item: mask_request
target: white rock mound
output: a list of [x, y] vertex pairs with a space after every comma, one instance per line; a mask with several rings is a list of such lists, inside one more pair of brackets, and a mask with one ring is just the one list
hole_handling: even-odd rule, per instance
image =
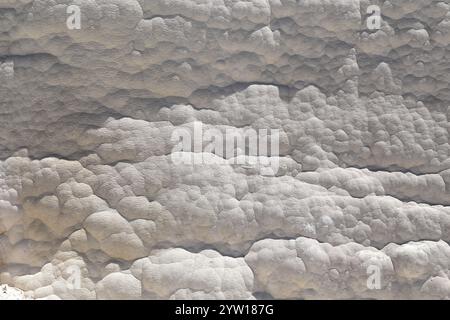
[[[282, 0], [0, 0], [0, 284], [0, 298], [74, 299], [450, 299], [450, 2], [439, 0], [314, 0], [304, 1]], [[381, 16], [379, 27], [369, 28], [368, 6], [378, 6]], [[79, 6], [80, 24], [77, 28], [69, 9], [71, 5]]]

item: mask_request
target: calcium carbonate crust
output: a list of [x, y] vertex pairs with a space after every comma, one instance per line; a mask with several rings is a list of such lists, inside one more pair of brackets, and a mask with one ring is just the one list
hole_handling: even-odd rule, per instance
[[[446, 0], [89, 0], [0, 0], [0, 283], [10, 285], [0, 289], [0, 298], [71, 299], [450, 299], [450, 71], [450, 2]], [[199, 165], [173, 163], [173, 132], [200, 123], [206, 128], [239, 132], [249, 129], [280, 129], [280, 168], [275, 176], [263, 176], [258, 170], [233, 164], [233, 160], [204, 152], [202, 157], [215, 160]], [[366, 29], [367, 6], [379, 5], [383, 17], [380, 31]], [[81, 8], [81, 30], [68, 30], [66, 8], [73, 3]], [[381, 272], [381, 287], [374, 289], [368, 285], [368, 268], [375, 266]]]

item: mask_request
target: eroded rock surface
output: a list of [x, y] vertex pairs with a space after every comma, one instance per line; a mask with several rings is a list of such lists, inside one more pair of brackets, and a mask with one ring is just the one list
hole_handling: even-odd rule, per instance
[[[19, 289], [33, 299], [362, 299], [441, 299], [450, 298], [450, 89], [450, 2], [446, 0], [308, 0], [0, 0], [0, 282]], [[280, 130], [279, 154], [269, 156], [280, 163], [275, 175], [263, 175], [263, 168], [236, 165], [233, 157], [220, 157], [203, 149], [195, 155], [204, 160], [201, 164], [176, 164], [174, 134], [200, 124], [206, 129], [239, 134], [245, 130]], [[366, 23], [370, 4], [380, 7], [382, 18], [380, 29], [369, 30]], [[67, 23], [69, 5], [80, 7], [81, 29], [68, 30]]]

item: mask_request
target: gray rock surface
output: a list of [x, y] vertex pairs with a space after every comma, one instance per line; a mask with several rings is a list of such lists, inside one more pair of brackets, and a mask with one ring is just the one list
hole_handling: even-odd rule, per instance
[[[449, 299], [450, 295], [450, 0], [0, 0], [0, 283], [22, 290], [0, 294], [0, 299], [25, 296], [36, 299], [366, 299]], [[254, 154], [256, 161], [277, 161], [279, 168], [275, 175], [264, 174], [266, 167], [236, 165], [236, 158], [215, 156], [207, 147], [194, 154], [204, 160], [201, 165], [174, 163], [177, 144], [173, 137], [182, 130], [190, 130], [200, 123], [204, 129], [239, 134], [247, 130], [279, 129], [279, 154]], [[382, 16], [380, 29], [368, 30], [368, 6], [378, 5]], [[81, 29], [69, 29], [67, 9], [71, 4], [80, 7]]]

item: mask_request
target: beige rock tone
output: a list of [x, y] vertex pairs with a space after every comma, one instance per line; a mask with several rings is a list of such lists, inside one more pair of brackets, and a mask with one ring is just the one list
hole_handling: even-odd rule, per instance
[[[0, 0], [0, 285], [0, 298], [75, 299], [446, 299], [450, 297], [450, 1], [444, 0], [69, 0]], [[237, 133], [247, 129], [280, 129], [279, 171], [273, 176], [263, 175], [258, 168], [233, 164], [233, 158], [221, 158], [203, 149], [202, 157], [216, 161], [193, 165], [173, 163], [175, 131], [202, 123], [204, 128]], [[372, 4], [380, 7], [382, 18], [380, 30], [367, 29], [367, 8]], [[69, 30], [66, 23], [69, 5], [78, 5], [81, 15], [81, 29]]]

